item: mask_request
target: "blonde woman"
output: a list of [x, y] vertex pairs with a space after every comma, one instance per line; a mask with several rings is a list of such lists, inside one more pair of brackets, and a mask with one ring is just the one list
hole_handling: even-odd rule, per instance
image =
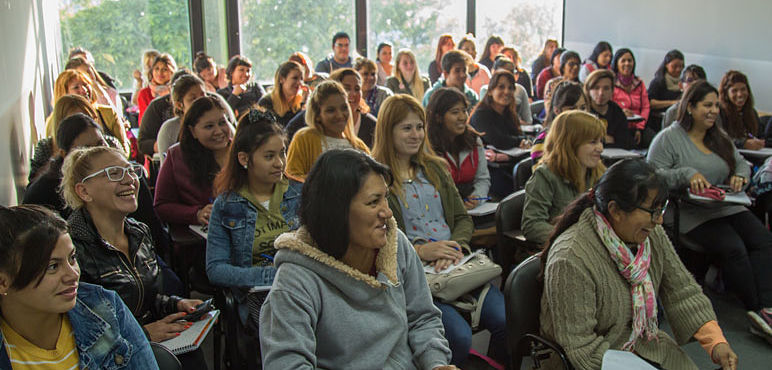
[[429, 90], [430, 84], [428, 78], [421, 76], [418, 70], [415, 54], [410, 49], [402, 49], [397, 53], [395, 67], [393, 70], [393, 76], [386, 80], [386, 87], [390, 89], [394, 94], [407, 94], [411, 95], [420, 101], [422, 101], [425, 92]]
[[293, 138], [288, 148], [286, 172], [289, 176], [299, 181], [304, 180], [318, 156], [324, 152], [333, 149], [355, 148], [369, 154], [369, 150], [366, 144], [354, 134], [352, 114], [347, 98], [347, 94], [340, 82], [332, 81], [325, 81], [317, 86], [308, 99], [305, 120], [308, 126], [298, 131]]
[[265, 109], [275, 115], [278, 123], [283, 127], [301, 110], [303, 101], [303, 68], [299, 63], [292, 61], [286, 61], [281, 64], [277, 70], [274, 77], [274, 87], [272, 91], [260, 98], [257, 104]]
[[523, 230], [527, 240], [540, 244], [547, 242], [557, 216], [563, 213], [565, 207], [581, 194], [594, 185], [605, 171], [605, 167], [601, 161], [601, 156], [606, 129], [602, 121], [592, 114], [575, 110], [562, 113], [555, 118], [547, 135], [544, 154], [539, 164], [525, 186], [526, 195], [522, 221]]

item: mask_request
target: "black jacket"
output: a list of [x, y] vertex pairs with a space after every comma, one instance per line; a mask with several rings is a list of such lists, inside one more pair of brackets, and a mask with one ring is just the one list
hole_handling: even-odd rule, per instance
[[259, 101], [262, 96], [266, 94], [264, 88], [258, 83], [249, 83], [247, 86], [247, 90], [238, 95], [232, 95], [233, 87], [230, 83], [227, 87], [217, 90], [218, 94], [225, 98], [237, 117], [239, 117], [246, 112]]
[[470, 125], [483, 134], [481, 138], [485, 145], [490, 145], [498, 149], [507, 150], [519, 146], [521, 141], [525, 138], [519, 128], [519, 122], [515, 122], [512, 117], [506, 117], [498, 113], [492, 109], [479, 104], [470, 118]]
[[169, 314], [177, 312], [177, 304], [181, 298], [162, 294], [163, 288], [161, 271], [147, 226], [130, 218], [125, 219], [124, 228], [129, 240], [129, 258], [102, 239], [98, 233], [88, 212], [84, 207], [73, 212], [68, 220], [72, 241], [76, 248], [76, 257], [81, 269], [81, 281], [99, 285], [107, 289], [114, 290], [122, 299], [140, 324], [144, 325], [162, 318]]
[[158, 97], [151, 101], [142, 117], [142, 120], [139, 127], [138, 141], [139, 151], [145, 155], [152, 156], [154, 152], [153, 148], [156, 141], [160, 128], [164, 122], [174, 116], [174, 111], [170, 95], [172, 94], [168, 94], [163, 96]]

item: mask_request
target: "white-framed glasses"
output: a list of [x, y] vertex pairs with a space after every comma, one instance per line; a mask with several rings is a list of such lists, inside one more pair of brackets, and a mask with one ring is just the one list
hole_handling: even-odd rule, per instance
[[144, 175], [144, 167], [138, 164], [133, 164], [125, 167], [119, 166], [110, 166], [98, 171], [91, 174], [83, 178], [80, 183], [83, 183], [88, 180], [95, 177], [105, 173], [109, 181], [118, 182], [123, 180], [127, 173], [133, 178], [138, 179]]

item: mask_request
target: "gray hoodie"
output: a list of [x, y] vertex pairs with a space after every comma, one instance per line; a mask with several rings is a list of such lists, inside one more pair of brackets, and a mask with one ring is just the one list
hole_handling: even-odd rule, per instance
[[443, 330], [440, 311], [434, 306], [420, 260], [405, 235], [398, 229], [393, 218], [388, 223], [387, 245], [380, 249], [376, 262], [377, 278], [363, 273], [326, 254], [314, 246], [310, 236], [305, 228], [279, 236], [274, 243], [276, 250], [275, 263], [277, 270], [270, 294], [262, 307], [260, 317], [260, 340], [264, 369], [301, 369], [316, 368], [339, 369], [430, 369], [450, 363], [451, 354]]

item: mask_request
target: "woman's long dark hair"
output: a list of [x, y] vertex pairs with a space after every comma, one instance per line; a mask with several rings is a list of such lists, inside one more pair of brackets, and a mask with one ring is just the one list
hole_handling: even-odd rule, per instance
[[461, 102], [466, 111], [468, 103], [464, 95], [458, 89], [445, 87], [437, 90], [431, 97], [426, 108], [427, 120], [427, 130], [430, 142], [434, 150], [439, 154], [447, 152], [456, 155], [463, 150], [473, 150], [476, 146], [476, 138], [479, 134], [473, 128], [468, 125], [464, 133], [455, 137], [451, 137], [445, 128], [444, 115], [454, 106]]
[[[492, 91], [499, 82], [500, 79], [505, 79], [514, 86], [516, 81], [513, 73], [505, 70], [500, 70], [495, 72], [494, 72], [489, 82], [489, 91], [473, 110], [472, 115], [478, 110], [493, 110], [493, 96]], [[521, 132], [519, 121], [516, 110], [517, 110], [514, 96], [512, 103], [505, 108], [502, 114], [503, 116], [512, 121], [518, 131]], [[527, 102], [523, 102], [523, 104], [527, 104]]]
[[220, 167], [217, 163], [213, 152], [202, 145], [192, 134], [192, 129], [198, 124], [201, 117], [207, 112], [214, 109], [220, 109], [227, 116], [226, 109], [220, 100], [214, 97], [208, 96], [204, 96], [194, 101], [182, 119], [179, 136], [179, 144], [182, 152], [183, 160], [188, 167], [192, 174], [192, 179], [195, 184], [202, 186], [210, 186], [217, 173], [219, 172]]
[[491, 35], [487, 40], [482, 54], [479, 60], [481, 62], [487, 60], [492, 60], [495, 55], [491, 57], [490, 49], [491, 45], [495, 44], [499, 44], [503, 47], [505, 45], [503, 40], [500, 36], [496, 35]]
[[[723, 76], [719, 86], [719, 100], [724, 127], [730, 137], [735, 138], [747, 137], [748, 132], [755, 137], [758, 133], [759, 123], [754, 108], [754, 98], [746, 75], [741, 72], [734, 70], [730, 70]], [[729, 89], [736, 83], [744, 83], [748, 91], [748, 97], [743, 107], [738, 107], [733, 104], [729, 98]]]
[[621, 210], [625, 212], [631, 212], [643, 203], [649, 195], [649, 191], [656, 190], [657, 194], [651, 205], [652, 208], [660, 206], [664, 203], [668, 196], [667, 186], [660, 176], [656, 174], [655, 168], [642, 159], [626, 159], [616, 163], [609, 168], [593, 188], [593, 197], [590, 191], [582, 195], [566, 207], [562, 215], [558, 218], [555, 226], [541, 255], [542, 269], [540, 280], [543, 281], [543, 275], [550, 248], [558, 237], [570, 227], [577, 223], [580, 217], [585, 210], [594, 206], [600, 213], [609, 218], [608, 207], [610, 202], [614, 200]]
[[[688, 132], [692, 127], [694, 123], [694, 118], [688, 111], [690, 107], [694, 107], [710, 93], [714, 93], [718, 96], [718, 90], [705, 80], [700, 80], [690, 84], [681, 99], [677, 116], [677, 120], [682, 127]], [[721, 157], [729, 167], [730, 171], [730, 175], [734, 174], [736, 166], [734, 155], [735, 147], [728, 135], [715, 123], [712, 127], [707, 130], [703, 141], [706, 147]]]
[[634, 55], [630, 49], [626, 48], [621, 48], [615, 53], [613, 59], [611, 63], [611, 69], [617, 77], [619, 74], [619, 69], [618, 67], [619, 61], [625, 54], [629, 53], [632, 58], [634, 63], [631, 75], [636, 78], [635, 70], [637, 63]]
[[248, 170], [241, 165], [238, 159], [238, 153], [243, 152], [247, 153], [250, 161], [253, 153], [274, 136], [280, 136], [283, 141], [287, 141], [285, 135], [281, 127], [277, 124], [274, 116], [270, 113], [262, 112], [254, 109], [243, 115], [239, 121], [238, 127], [229, 150], [228, 158], [225, 166], [215, 178], [213, 187], [215, 196], [227, 192], [232, 192], [237, 191], [248, 184]]
[[668, 51], [655, 73], [655, 80], [659, 79], [663, 79], [666, 72], [666, 65], [672, 61], [672, 60], [679, 59], [683, 61], [685, 60], [683, 53], [676, 49]]
[[[597, 65], [597, 59], [600, 54], [605, 51], [608, 51], [613, 54], [613, 49], [609, 42], [604, 41], [600, 41], [596, 45], [591, 54], [588, 58], [589, 61], [591, 61]], [[610, 66], [606, 66], [607, 69]]]

